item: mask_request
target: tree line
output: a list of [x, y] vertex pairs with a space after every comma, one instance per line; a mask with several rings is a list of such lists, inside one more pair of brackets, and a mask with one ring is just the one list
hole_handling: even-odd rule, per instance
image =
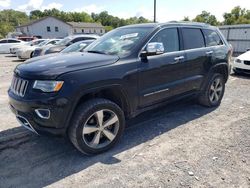
[[[66, 22], [74, 21], [75, 22], [96, 22], [101, 23], [105, 28], [107, 32], [115, 28], [126, 25], [133, 24], [153, 22], [143, 17], [133, 17], [126, 19], [121, 18], [111, 15], [106, 11], [104, 11], [98, 14], [95, 13], [89, 14], [85, 12], [67, 12], [58, 10], [54, 8], [55, 9], [46, 10], [42, 11], [38, 10], [31, 11], [29, 15], [24, 12], [13, 10], [12, 9], [8, 10], [4, 10], [0, 11], [0, 38], [5, 37], [9, 32], [14, 31], [15, 27], [29, 22], [38, 19], [48, 16], [54, 16]], [[217, 26], [220, 25], [246, 24], [250, 24], [250, 10], [247, 10], [238, 6], [227, 13], [222, 14], [224, 19], [221, 23], [215, 18], [217, 17], [206, 11], [201, 11], [203, 12], [192, 19], [189, 19], [189, 17], [184, 17], [183, 21], [191, 21], [202, 22]]]
[[126, 19], [125, 19], [110, 15], [107, 11], [104, 11], [98, 14], [93, 13], [90, 15], [85, 12], [67, 12], [58, 10], [54, 8], [55, 9], [46, 10], [42, 11], [38, 10], [31, 11], [29, 15], [26, 14], [26, 13], [10, 9], [11, 10], [4, 10], [0, 11], [0, 38], [1, 38], [5, 37], [8, 33], [14, 31], [15, 27], [29, 22], [35, 20], [48, 16], [53, 16], [58, 18], [66, 22], [96, 22], [100, 23], [104, 26], [106, 31], [109, 31], [115, 28], [122, 26], [131, 24], [146, 23], [151, 22], [151, 21], [143, 17], [133, 17]]
[[213, 15], [210, 13], [206, 11], [202, 11], [202, 13], [196, 16], [194, 19], [190, 20], [189, 17], [184, 17], [183, 21], [191, 21], [207, 23], [211, 25], [217, 26], [222, 25], [229, 25], [246, 24], [250, 24], [250, 10], [248, 10], [239, 6], [236, 6], [238, 7], [234, 7], [229, 13], [224, 13], [223, 16], [224, 20], [221, 22], [218, 21], [215, 15]]

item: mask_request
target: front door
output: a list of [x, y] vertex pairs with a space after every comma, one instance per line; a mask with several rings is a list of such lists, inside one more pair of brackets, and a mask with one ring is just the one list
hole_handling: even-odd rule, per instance
[[158, 42], [163, 43], [164, 49], [164, 53], [160, 55], [148, 56], [146, 61], [139, 62], [139, 106], [142, 107], [148, 106], [161, 101], [162, 100], [177, 94], [176, 92], [180, 89], [176, 86], [184, 79], [185, 75], [185, 60], [186, 56], [184, 51], [180, 51], [179, 33], [177, 28], [167, 28], [158, 32], [149, 42]]

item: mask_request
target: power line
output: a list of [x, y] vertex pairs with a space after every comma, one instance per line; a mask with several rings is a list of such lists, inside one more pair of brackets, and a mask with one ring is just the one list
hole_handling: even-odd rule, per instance
[[156, 0], [154, 0], [154, 22], [156, 22]]

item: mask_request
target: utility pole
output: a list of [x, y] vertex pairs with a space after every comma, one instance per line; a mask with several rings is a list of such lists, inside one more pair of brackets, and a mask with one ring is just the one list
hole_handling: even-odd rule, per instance
[[156, 24], [156, 0], [154, 0], [154, 21]]

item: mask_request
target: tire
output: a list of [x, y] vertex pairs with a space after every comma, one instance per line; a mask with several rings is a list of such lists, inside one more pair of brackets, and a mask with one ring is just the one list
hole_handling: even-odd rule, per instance
[[97, 99], [92, 99], [82, 104], [77, 108], [72, 120], [68, 131], [68, 135], [70, 140], [75, 147], [82, 153], [90, 155], [97, 154], [107, 151], [111, 148], [118, 142], [121, 137], [125, 127], [125, 121], [124, 114], [120, 107], [116, 104], [108, 100], [99, 98]]
[[[207, 107], [214, 107], [219, 106], [224, 95], [225, 89], [225, 82], [224, 78], [221, 74], [217, 73], [214, 73], [210, 78], [207, 84], [206, 85], [205, 89], [204, 89], [199, 97], [199, 104], [200, 104]], [[216, 85], [219, 79], [220, 82], [218, 86], [218, 88]]]
[[34, 51], [32, 51], [30, 55], [30, 58], [32, 58], [34, 54]]
[[239, 71], [234, 68], [233, 67], [233, 71], [234, 75], [239, 75], [240, 73], [240, 71]]

